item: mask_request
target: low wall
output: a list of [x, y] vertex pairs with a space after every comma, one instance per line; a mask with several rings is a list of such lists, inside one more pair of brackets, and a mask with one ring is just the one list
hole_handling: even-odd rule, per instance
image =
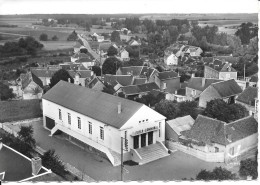
[[166, 147], [170, 149], [171, 150], [176, 150], [176, 149], [188, 154], [196, 157], [202, 160], [209, 162], [224, 162], [224, 152], [212, 153], [208, 153], [204, 152], [188, 147], [185, 146], [175, 142], [170, 141], [166, 141]]

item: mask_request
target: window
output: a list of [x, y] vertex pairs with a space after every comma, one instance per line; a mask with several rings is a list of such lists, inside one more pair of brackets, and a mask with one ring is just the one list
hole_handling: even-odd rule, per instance
[[215, 147], [215, 153], [219, 152], [219, 148], [217, 147]]
[[141, 123], [141, 121], [138, 122]]
[[103, 141], [104, 139], [104, 128], [102, 127], [100, 127], [100, 137]]
[[81, 119], [82, 118], [78, 117], [78, 129], [81, 129]]
[[167, 87], [166, 83], [164, 81], [163, 83], [163, 89], [166, 89]]
[[59, 109], [59, 119], [62, 120], [62, 116], [61, 109]]
[[161, 132], [160, 134], [161, 126], [161, 122], [159, 122], [159, 137], [161, 137]]
[[71, 124], [71, 116], [69, 112], [68, 114], [68, 124], [72, 125]]
[[89, 134], [92, 134], [92, 124], [93, 123], [89, 122]]
[[127, 135], [127, 131], [125, 131], [125, 137], [124, 135], [125, 141], [125, 148], [128, 152], [128, 142]]
[[229, 152], [233, 157], [234, 153], [234, 147], [233, 147], [231, 148], [230, 148]]
[[148, 121], [148, 119], [145, 120]]

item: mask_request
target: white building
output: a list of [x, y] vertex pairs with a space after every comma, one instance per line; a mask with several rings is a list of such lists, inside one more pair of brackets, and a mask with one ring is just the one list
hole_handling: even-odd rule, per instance
[[125, 138], [122, 143], [123, 145], [124, 161], [128, 160], [132, 160], [142, 164], [164, 157], [169, 155], [167, 149], [162, 142], [165, 142], [165, 117], [146, 106], [146, 105], [115, 96], [89, 89], [85, 87], [78, 86], [62, 81], [61, 81], [47, 92], [42, 99], [44, 127], [51, 131], [52, 136], [58, 129], [70, 136], [69, 138], [83, 142], [86, 146], [90, 146], [104, 153], [114, 166], [120, 165], [121, 142], [121, 137]]

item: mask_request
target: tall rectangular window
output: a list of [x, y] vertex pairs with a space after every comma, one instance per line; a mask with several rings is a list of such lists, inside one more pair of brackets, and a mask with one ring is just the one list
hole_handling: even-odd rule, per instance
[[103, 141], [104, 139], [104, 128], [102, 127], [100, 127], [100, 137]]
[[59, 119], [62, 120], [62, 116], [61, 109], [59, 109]]
[[92, 124], [93, 123], [89, 122], [89, 134], [92, 134]]
[[78, 129], [81, 129], [81, 119], [82, 118], [78, 117]]
[[71, 124], [71, 116], [69, 112], [68, 114], [68, 124], [72, 125]]
[[160, 133], [161, 129], [161, 122], [159, 122], [159, 137], [161, 137], [161, 131]]

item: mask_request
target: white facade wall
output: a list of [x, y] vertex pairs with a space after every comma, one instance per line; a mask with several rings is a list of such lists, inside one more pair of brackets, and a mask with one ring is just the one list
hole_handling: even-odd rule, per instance
[[[137, 112], [134, 116], [130, 118], [120, 130], [101, 122], [61, 106], [47, 100], [43, 99], [42, 103], [43, 105], [43, 116], [46, 116], [54, 120], [56, 124], [59, 124], [74, 131], [99, 144], [111, 149], [116, 152], [120, 153], [121, 145], [121, 137], [124, 137], [126, 131], [127, 131], [128, 147], [128, 152], [130, 152], [130, 149], [133, 148], [133, 136], [130, 135], [134, 132], [155, 126], [159, 126], [160, 122], [160, 138], [159, 135], [159, 131], [154, 131], [153, 139], [153, 143], [156, 143], [156, 141], [165, 141], [165, 117], [154, 111], [148, 107], [143, 105]], [[100, 137], [100, 127], [104, 127], [104, 141]], [[78, 129], [78, 117], [82, 118], [81, 119], [81, 129]], [[92, 124], [92, 134], [89, 134], [89, 122], [93, 123]], [[68, 112], [71, 116], [71, 125], [68, 124]], [[62, 120], [59, 120], [59, 108], [62, 113]], [[124, 111], [123, 106], [121, 111]], [[148, 142], [148, 135], [146, 139]], [[139, 146], [141, 146], [140, 141], [139, 142]], [[128, 153], [125, 150], [124, 153]], [[141, 123], [138, 122], [141, 121]]]

